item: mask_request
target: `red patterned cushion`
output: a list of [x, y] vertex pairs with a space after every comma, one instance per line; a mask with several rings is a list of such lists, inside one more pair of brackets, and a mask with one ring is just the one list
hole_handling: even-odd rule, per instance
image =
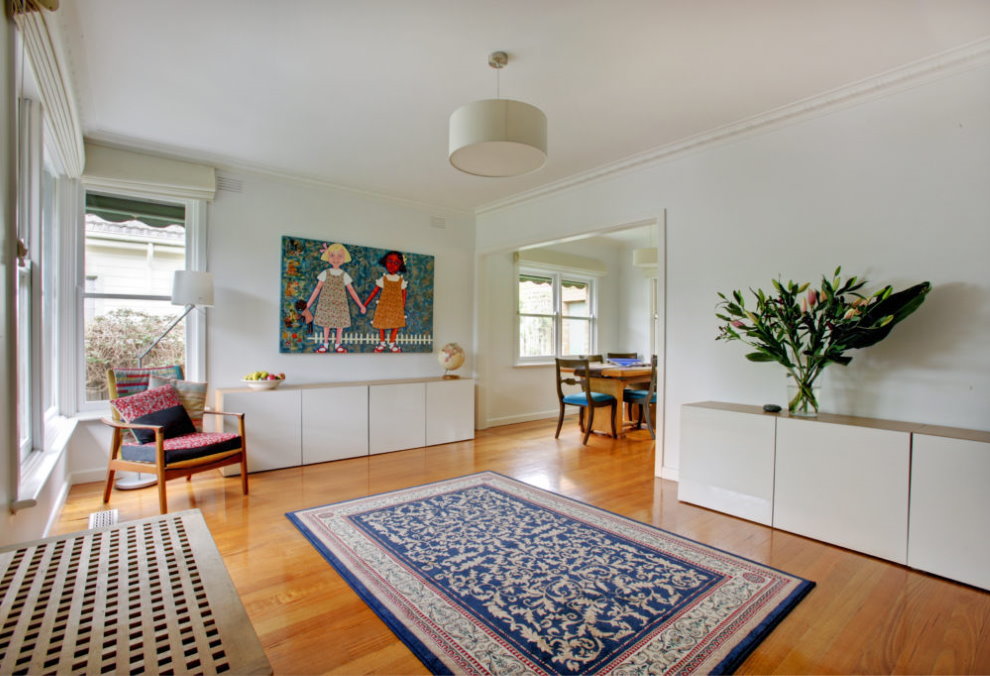
[[169, 408], [182, 405], [174, 389], [170, 384], [147, 390], [132, 395], [111, 400], [111, 404], [120, 414], [125, 421], [131, 422], [137, 418]]
[[[133, 395], [116, 399], [111, 402], [125, 420], [134, 423], [158, 425], [163, 427], [164, 439], [175, 438], [195, 432], [195, 428], [188, 414], [179, 401], [177, 393], [170, 384]], [[148, 429], [135, 428], [131, 430], [138, 443], [147, 443], [155, 440], [155, 431]]]

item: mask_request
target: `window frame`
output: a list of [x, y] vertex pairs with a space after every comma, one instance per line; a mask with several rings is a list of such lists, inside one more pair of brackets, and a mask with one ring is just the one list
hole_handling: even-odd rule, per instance
[[[553, 364], [556, 357], [571, 356], [562, 354], [564, 320], [573, 320], [588, 321], [590, 341], [588, 353], [593, 354], [597, 352], [598, 338], [598, 317], [597, 308], [599, 279], [586, 272], [563, 267], [538, 266], [517, 264], [514, 269], [514, 307], [516, 316], [514, 326], [514, 357], [516, 366], [542, 365]], [[553, 354], [526, 356], [521, 354], [521, 325], [523, 317], [547, 317], [553, 320]], [[552, 314], [534, 313], [523, 313], [520, 309], [520, 280], [521, 276], [537, 276], [552, 279], [553, 309]], [[587, 284], [589, 299], [589, 310], [587, 316], [563, 315], [562, 285], [566, 280]]]
[[[86, 401], [85, 336], [85, 232], [86, 194], [90, 192], [117, 197], [182, 205], [185, 210], [185, 270], [206, 271], [206, 202], [200, 199], [167, 197], [148, 191], [111, 189], [88, 184], [84, 177], [80, 188], [74, 228], [65, 243], [65, 250], [75, 260], [73, 302], [71, 310], [72, 340], [71, 371], [73, 376], [71, 386], [71, 408], [79, 418], [106, 416], [109, 400]], [[186, 315], [184, 322], [186, 352], [185, 379], [206, 381], [206, 329], [205, 312], [201, 307]], [[140, 296], [146, 298], [170, 300], [170, 297]], [[182, 307], [176, 306], [178, 312]]]

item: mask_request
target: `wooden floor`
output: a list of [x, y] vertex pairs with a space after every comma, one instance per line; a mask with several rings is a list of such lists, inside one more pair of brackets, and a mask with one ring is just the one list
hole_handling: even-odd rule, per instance
[[[654, 478], [653, 443], [644, 429], [618, 441], [596, 436], [583, 448], [575, 421], [566, 422], [559, 441], [553, 438], [555, 420], [481, 430], [473, 441], [251, 475], [251, 495], [242, 497], [238, 480], [211, 473], [168, 483], [170, 510], [201, 509], [276, 673], [401, 674], [427, 673], [420, 662], [405, 648], [284, 516], [284, 512], [490, 469], [818, 582], [816, 588], [787, 616], [736, 673], [752, 674], [870, 674], [990, 674], [990, 594], [863, 555], [678, 502], [676, 483]], [[99, 483], [74, 486], [53, 535], [87, 528], [88, 514], [102, 509]], [[122, 520], [157, 514], [156, 490], [114, 491], [109, 507], [118, 509]]]

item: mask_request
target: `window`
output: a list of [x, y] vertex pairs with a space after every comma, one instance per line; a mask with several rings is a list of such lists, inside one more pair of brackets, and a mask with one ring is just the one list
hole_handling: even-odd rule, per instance
[[593, 279], [569, 273], [520, 267], [517, 278], [518, 322], [517, 361], [522, 362], [544, 362], [556, 356], [587, 354], [595, 352], [597, 340], [595, 317], [595, 284]]
[[[88, 405], [103, 402], [108, 398], [105, 373], [109, 367], [137, 367], [138, 357], [182, 313], [182, 308], [171, 304], [171, 287], [174, 270], [186, 268], [187, 229], [185, 205], [91, 192], [86, 193], [83, 246], [83, 343], [81, 347], [85, 368], [82, 385], [81, 401]], [[144, 365], [185, 363], [186, 346], [184, 331], [174, 330], [146, 356]]]
[[35, 338], [43, 333], [40, 329], [42, 312], [41, 301], [41, 260], [42, 248], [41, 225], [44, 183], [43, 179], [41, 113], [38, 103], [29, 99], [20, 99], [18, 106], [18, 137], [17, 168], [18, 196], [17, 219], [17, 265], [14, 301], [17, 325], [17, 423], [19, 460], [23, 463], [33, 451], [43, 445], [43, 411], [41, 407], [45, 368], [42, 362], [43, 351]]

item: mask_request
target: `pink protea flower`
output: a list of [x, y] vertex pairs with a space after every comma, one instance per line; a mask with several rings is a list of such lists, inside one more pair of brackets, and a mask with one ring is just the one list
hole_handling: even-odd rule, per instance
[[813, 308], [818, 302], [818, 293], [816, 289], [810, 289], [807, 293], [807, 304], [809, 308]]

